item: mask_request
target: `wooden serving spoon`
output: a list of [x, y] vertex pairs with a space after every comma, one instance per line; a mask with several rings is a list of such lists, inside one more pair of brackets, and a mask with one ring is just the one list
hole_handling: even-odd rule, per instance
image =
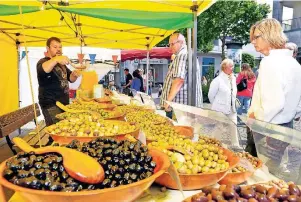
[[104, 171], [101, 165], [93, 158], [81, 152], [71, 149], [63, 147], [55, 146], [51, 146], [43, 147], [36, 149], [27, 144], [24, 140], [18, 137], [14, 137], [13, 141], [19, 148], [25, 152], [29, 152], [33, 151], [37, 154], [51, 153], [52, 152], [59, 153], [63, 158], [63, 164], [65, 169], [70, 176], [77, 180], [81, 182], [92, 184], [97, 184], [103, 181], [105, 176]]

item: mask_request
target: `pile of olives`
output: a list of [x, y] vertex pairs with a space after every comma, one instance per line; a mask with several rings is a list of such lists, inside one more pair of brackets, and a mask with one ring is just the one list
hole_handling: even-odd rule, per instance
[[201, 193], [195, 195], [190, 199], [185, 200], [185, 202], [198, 202], [219, 201], [242, 202], [259, 202], [282, 201], [286, 201], [290, 202], [295, 201], [300, 201], [301, 197], [300, 190], [296, 184], [290, 184], [288, 189], [280, 189], [273, 187], [268, 188], [261, 185], [257, 184], [250, 186], [234, 186], [228, 185], [230, 186], [220, 185], [219, 189], [213, 188], [204, 188]]
[[210, 144], [217, 146], [222, 147], [222, 143], [218, 140], [214, 138], [205, 136], [204, 135], [200, 135], [199, 138], [199, 142], [202, 144], [207, 144], [212, 145]]
[[[236, 155], [249, 161], [252, 165], [255, 170], [258, 166], [260, 161], [258, 158], [254, 157], [250, 154], [247, 152], [239, 152], [237, 153], [236, 154]], [[236, 173], [241, 172], [245, 172], [248, 170], [244, 167], [239, 165], [236, 166], [230, 171]]]
[[62, 136], [69, 136], [88, 137], [111, 136], [117, 135], [120, 134], [128, 134], [133, 132], [137, 130], [138, 129], [136, 125], [130, 124], [126, 122], [116, 121], [108, 121], [100, 120], [97, 122], [93, 122], [89, 120], [85, 120], [79, 119], [73, 118], [75, 119], [71, 119], [63, 120], [57, 123], [47, 127], [45, 129], [48, 134], [54, 134]]
[[150, 147], [154, 147], [162, 150], [168, 155], [170, 159], [174, 164], [177, 170], [181, 174], [188, 174], [209, 173], [223, 171], [229, 169], [229, 162], [227, 162], [227, 157], [224, 153], [222, 149], [214, 145], [205, 145], [198, 143], [194, 143], [189, 139], [185, 139], [176, 143], [178, 144], [174, 146], [175, 150], [167, 150], [167, 143], [163, 142], [153, 142], [149, 144]]
[[149, 124], [151, 125], [146, 125], [143, 129], [144, 133], [145, 133], [148, 140], [157, 141], [161, 140], [162, 141], [168, 142], [171, 145], [173, 145], [176, 138], [181, 138], [185, 139], [187, 137], [183, 135], [182, 135], [177, 131], [176, 131], [174, 127], [170, 125], [165, 125], [161, 124], [159, 125], [155, 125]]
[[137, 123], [139, 124], [141, 128], [143, 128], [151, 124], [161, 124], [166, 123], [167, 119], [163, 117], [162, 116], [149, 111], [135, 111], [137, 112], [133, 112], [127, 113], [126, 118], [127, 121], [133, 123]]
[[63, 164], [63, 158], [59, 155], [55, 153], [49, 153], [41, 155], [38, 155], [33, 152], [26, 153], [21, 152], [7, 162], [7, 167], [4, 172], [4, 177], [10, 182], [20, 186], [33, 189], [44, 190], [68, 192], [100, 189], [117, 187], [117, 186], [130, 184], [149, 177], [153, 174], [156, 164], [148, 153], [147, 147], [142, 146], [140, 142], [138, 141], [134, 143], [127, 141], [116, 142], [114, 139], [104, 138], [98, 138], [82, 145], [78, 141], [74, 141], [67, 145], [68, 148], [75, 149], [84, 153], [85, 153], [94, 158], [101, 164], [105, 172], [105, 178], [103, 182], [93, 185], [80, 182], [69, 176], [65, 170]]
[[123, 105], [125, 106], [120, 106], [116, 107], [116, 110], [126, 114], [132, 112], [140, 111], [144, 110], [148, 111], [145, 107], [141, 106], [129, 105]]
[[67, 107], [70, 109], [79, 110], [88, 110], [100, 113], [102, 112], [104, 108], [106, 108], [107, 105], [106, 104], [102, 104], [94, 102], [89, 102], [84, 104], [73, 102], [73, 103], [66, 106]]
[[113, 118], [119, 115], [121, 115], [121, 113], [118, 113], [114, 111], [108, 111], [100, 109], [96, 112], [100, 115], [100, 117], [95, 115], [96, 114], [86, 112], [78, 113], [74, 113], [66, 112], [56, 115], [56, 118], [63, 120], [64, 119], [78, 118], [87, 120], [91, 120], [96, 121], [100, 118], [102, 119], [106, 119]]

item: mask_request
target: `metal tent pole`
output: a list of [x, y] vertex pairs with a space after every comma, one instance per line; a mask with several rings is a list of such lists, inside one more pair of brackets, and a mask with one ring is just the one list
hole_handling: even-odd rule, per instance
[[191, 28], [187, 28], [187, 39], [188, 45], [187, 43], [188, 53], [188, 105], [192, 105], [192, 94], [193, 94], [192, 90], [189, 89], [192, 89], [192, 78], [193, 80], [192, 75], [192, 57], [191, 40]]
[[149, 86], [148, 82], [149, 84], [148, 80], [149, 82], [149, 47], [147, 50], [147, 61], [146, 65], [147, 63], [146, 70], [146, 94], [148, 94]]
[[193, 54], [192, 57], [192, 94], [191, 98], [192, 100], [191, 104], [192, 106], [196, 106], [196, 85], [202, 85], [197, 83], [197, 74], [196, 76], [197, 70], [197, 32], [197, 13], [198, 7], [197, 2], [193, 1], [194, 5], [192, 6], [194, 26], [193, 27], [193, 33], [192, 40], [193, 38], [192, 44], [193, 42], [192, 49]]

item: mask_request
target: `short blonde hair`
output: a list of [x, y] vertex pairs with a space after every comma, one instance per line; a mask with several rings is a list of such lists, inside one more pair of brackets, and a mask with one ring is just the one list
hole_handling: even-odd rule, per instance
[[226, 67], [230, 64], [234, 65], [234, 63], [232, 59], [227, 59], [229, 58], [225, 59], [224, 59], [221, 64], [221, 70], [224, 71]]
[[251, 43], [253, 41], [255, 37], [254, 34], [255, 30], [258, 30], [261, 34], [262, 39], [264, 39], [272, 48], [277, 49], [282, 49], [284, 48], [287, 41], [287, 37], [286, 37], [280, 24], [276, 19], [270, 18], [272, 19], [264, 19], [255, 23], [251, 28], [250, 31], [250, 39]]

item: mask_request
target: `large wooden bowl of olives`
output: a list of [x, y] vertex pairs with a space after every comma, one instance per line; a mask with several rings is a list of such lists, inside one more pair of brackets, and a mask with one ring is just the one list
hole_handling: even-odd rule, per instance
[[230, 185], [236, 185], [240, 184], [244, 182], [250, 177], [252, 176], [257, 169], [261, 168], [263, 164], [261, 160], [257, 158], [246, 152], [239, 152], [241, 153], [237, 153], [236, 155], [245, 160], [241, 163], [245, 164], [243, 165], [238, 164], [228, 172], [227, 175], [218, 182], [219, 184]]
[[63, 144], [67, 144], [74, 140], [78, 140], [81, 142], [88, 142], [99, 137], [110, 137], [118, 140], [122, 140], [126, 139], [125, 135], [131, 135], [136, 138], [138, 138], [140, 129], [139, 129], [138, 125], [129, 123], [124, 121], [110, 120], [102, 120], [95, 122], [85, 121], [81, 119], [76, 119], [74, 120], [70, 119], [68, 120], [63, 120], [53, 125], [46, 127], [45, 130], [46, 133], [50, 134], [54, 141]]
[[[88, 143], [79, 144], [79, 142], [74, 141], [66, 146], [72, 149], [87, 153], [87, 155], [93, 156], [103, 167], [105, 171], [105, 180], [99, 184], [90, 185], [79, 182], [69, 176], [64, 169], [62, 157], [55, 153], [50, 153], [41, 155], [37, 155], [32, 152], [28, 153], [22, 152], [0, 164], [0, 185], [16, 192], [26, 201], [37, 202], [67, 202], [65, 201], [80, 202], [85, 201], [92, 202], [107, 201], [105, 202], [128, 201], [132, 201], [138, 198], [144, 191], [150, 187], [154, 180], [164, 173], [170, 165], [167, 155], [158, 150], [149, 150], [139, 142], [119, 141], [107, 138], [103, 140], [99, 138]], [[4, 195], [0, 195], [0, 201], [7, 201]]]
[[[179, 173], [179, 177], [182, 185], [183, 190], [195, 190], [200, 189], [204, 187], [213, 185], [217, 183], [219, 181], [225, 176], [229, 169], [231, 169], [236, 166], [239, 161], [239, 157], [238, 157], [232, 152], [226, 149], [222, 148], [219, 148], [224, 152], [222, 152], [225, 157], [226, 155], [228, 167], [222, 168], [221, 167], [220, 171], [211, 171], [206, 168], [207, 169], [203, 169], [206, 167], [207, 162], [205, 160], [205, 164], [202, 168], [202, 173], [197, 172], [196, 170], [196, 174], [191, 173], [190, 169], [188, 174], [183, 174]], [[169, 173], [165, 172], [165, 173], [158, 178], [157, 178], [155, 182], [166, 187], [173, 189], [179, 189], [178, 185], [177, 185], [176, 181], [173, 180]], [[193, 170], [194, 169], [194, 165], [193, 164], [192, 169]]]

